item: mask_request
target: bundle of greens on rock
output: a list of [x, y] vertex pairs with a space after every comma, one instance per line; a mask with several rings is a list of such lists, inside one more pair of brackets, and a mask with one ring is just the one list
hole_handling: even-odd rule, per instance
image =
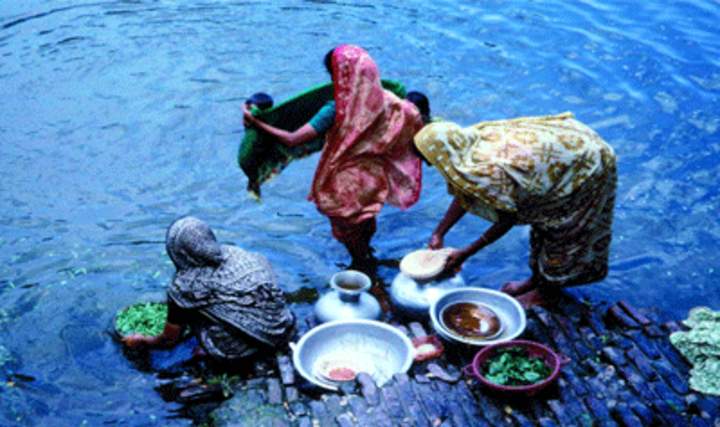
[[534, 384], [543, 380], [551, 375], [551, 370], [542, 359], [530, 357], [525, 349], [518, 347], [512, 347], [500, 350], [488, 360], [484, 375], [487, 380], [498, 385], [509, 386], [518, 386]]
[[116, 329], [118, 333], [124, 336], [132, 334], [138, 334], [146, 336], [155, 336], [160, 334], [163, 330], [167, 316], [167, 305], [163, 303], [148, 302], [135, 304], [123, 310], [117, 315], [115, 323]]
[[714, 311], [707, 307], [695, 307], [690, 311], [688, 319], [684, 320], [683, 324], [691, 329], [687, 331], [676, 332], [670, 335], [670, 341], [678, 350], [692, 364], [689, 383], [693, 390], [712, 395], [720, 396], [720, 311]]

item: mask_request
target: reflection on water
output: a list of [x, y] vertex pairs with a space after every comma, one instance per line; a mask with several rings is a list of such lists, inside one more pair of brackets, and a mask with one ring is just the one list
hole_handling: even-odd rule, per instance
[[[0, 361], [5, 377], [0, 406], [0, 424], [56, 425], [61, 414], [64, 425], [87, 423], [186, 424], [153, 390], [154, 377], [133, 369], [104, 331], [116, 309], [163, 290], [173, 271], [163, 245], [165, 227], [180, 215], [193, 214], [210, 223], [220, 239], [267, 255], [276, 267], [283, 288], [298, 295], [294, 309], [301, 315], [309, 313], [308, 289], [326, 290], [326, 280], [347, 261], [344, 249], [331, 238], [328, 224], [305, 199], [317, 157], [295, 164], [267, 187], [260, 205], [244, 195], [245, 181], [234, 161], [242, 131], [240, 105], [251, 92], [265, 90], [279, 99], [326, 78], [321, 59], [327, 49], [344, 40], [364, 45], [378, 61], [384, 76], [403, 79], [411, 87], [428, 92], [436, 115], [467, 124], [484, 119], [571, 111], [606, 137], [619, 155], [620, 176], [610, 277], [602, 283], [580, 290], [597, 298], [624, 298], [637, 305], [657, 307], [665, 316], [679, 318], [698, 303], [720, 306], [716, 255], [720, 249], [718, 214], [720, 54], [719, 6], [711, 0], [672, 2], [561, 2], [440, 1], [430, 8], [423, 2], [295, 2], [33, 1], [0, 3], [0, 224]], [[381, 216], [375, 243], [380, 259], [394, 259], [424, 244], [449, 201], [442, 180], [434, 171], [427, 170], [422, 200], [406, 213], [387, 208]], [[497, 287], [505, 280], [526, 276], [528, 230], [520, 227], [467, 263], [464, 275], [470, 283]], [[458, 247], [488, 225], [476, 218], [466, 218], [449, 235], [447, 243]], [[380, 273], [388, 284], [397, 270], [382, 266]]]

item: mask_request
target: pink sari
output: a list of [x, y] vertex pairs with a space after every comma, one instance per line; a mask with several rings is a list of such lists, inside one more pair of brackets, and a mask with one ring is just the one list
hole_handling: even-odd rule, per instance
[[377, 66], [367, 52], [357, 46], [344, 45], [335, 49], [333, 55], [333, 75], [336, 116], [334, 125], [329, 132], [313, 182], [309, 200], [315, 202], [318, 210], [330, 218], [335, 237], [346, 243], [344, 235], [370, 232], [368, 220], [373, 220], [386, 202], [403, 209], [410, 207], [418, 200], [421, 187], [421, 161], [412, 151], [412, 138], [422, 127], [422, 120], [418, 111], [410, 102], [402, 100], [382, 89]]

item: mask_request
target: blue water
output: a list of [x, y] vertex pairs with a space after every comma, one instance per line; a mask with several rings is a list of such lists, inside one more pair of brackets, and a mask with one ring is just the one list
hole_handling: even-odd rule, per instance
[[[384, 77], [401, 79], [430, 96], [434, 114], [465, 124], [483, 120], [572, 111], [613, 144], [619, 157], [619, 183], [609, 278], [575, 292], [599, 300], [625, 299], [638, 306], [653, 308], [665, 319], [684, 317], [688, 309], [702, 303], [720, 310], [720, 239], [718, 178], [720, 167], [720, 5], [715, 1], [435, 1], [377, 2], [295, 1], [15, 1], [0, 1], [0, 364], [5, 377], [0, 392], [0, 424], [54, 426], [112, 423], [182, 425], [189, 421], [171, 418], [174, 405], [163, 402], [153, 389], [154, 376], [133, 369], [104, 331], [118, 308], [163, 290], [174, 272], [163, 246], [165, 228], [175, 217], [191, 213], [209, 222], [221, 240], [264, 253], [275, 266], [283, 287], [290, 292], [305, 287], [324, 288], [327, 278], [348, 260], [343, 248], [331, 238], [327, 221], [305, 199], [318, 156], [296, 163], [266, 187], [261, 205], [245, 196], [245, 179], [234, 162], [242, 132], [240, 104], [252, 92], [263, 89], [279, 99], [327, 78], [321, 60], [327, 49], [343, 41], [365, 46], [378, 62]], [[375, 244], [380, 258], [395, 259], [425, 243], [450, 200], [440, 175], [427, 168], [421, 202], [406, 212], [388, 208], [381, 213]], [[493, 287], [527, 275], [528, 229], [519, 227], [467, 263], [464, 273], [471, 283]], [[477, 237], [488, 224], [477, 218], [466, 218], [449, 234], [446, 243], [457, 247]], [[387, 267], [380, 272], [388, 282], [396, 272]], [[306, 303], [293, 306], [301, 316], [309, 310]]]

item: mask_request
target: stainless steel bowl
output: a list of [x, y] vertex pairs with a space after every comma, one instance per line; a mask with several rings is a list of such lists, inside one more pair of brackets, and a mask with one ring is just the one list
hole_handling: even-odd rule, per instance
[[308, 381], [320, 387], [332, 390], [338, 390], [337, 384], [327, 379], [321, 371], [327, 363], [341, 361], [357, 372], [367, 372], [379, 386], [391, 379], [394, 374], [406, 372], [411, 366], [414, 355], [414, 349], [409, 338], [392, 326], [374, 320], [337, 320], [315, 327], [302, 337], [297, 344], [290, 344], [293, 351], [293, 363], [298, 372]]
[[[432, 304], [429, 311], [432, 325], [436, 332], [447, 340], [475, 346], [484, 346], [514, 339], [522, 333], [526, 326], [526, 318], [524, 310], [516, 299], [502, 292], [483, 288], [467, 287], [450, 290]], [[441, 322], [441, 314], [445, 307], [458, 302], [468, 302], [480, 304], [488, 307], [496, 313], [501, 323], [502, 332], [497, 336], [491, 339], [476, 339], [460, 336], [448, 330]]]

